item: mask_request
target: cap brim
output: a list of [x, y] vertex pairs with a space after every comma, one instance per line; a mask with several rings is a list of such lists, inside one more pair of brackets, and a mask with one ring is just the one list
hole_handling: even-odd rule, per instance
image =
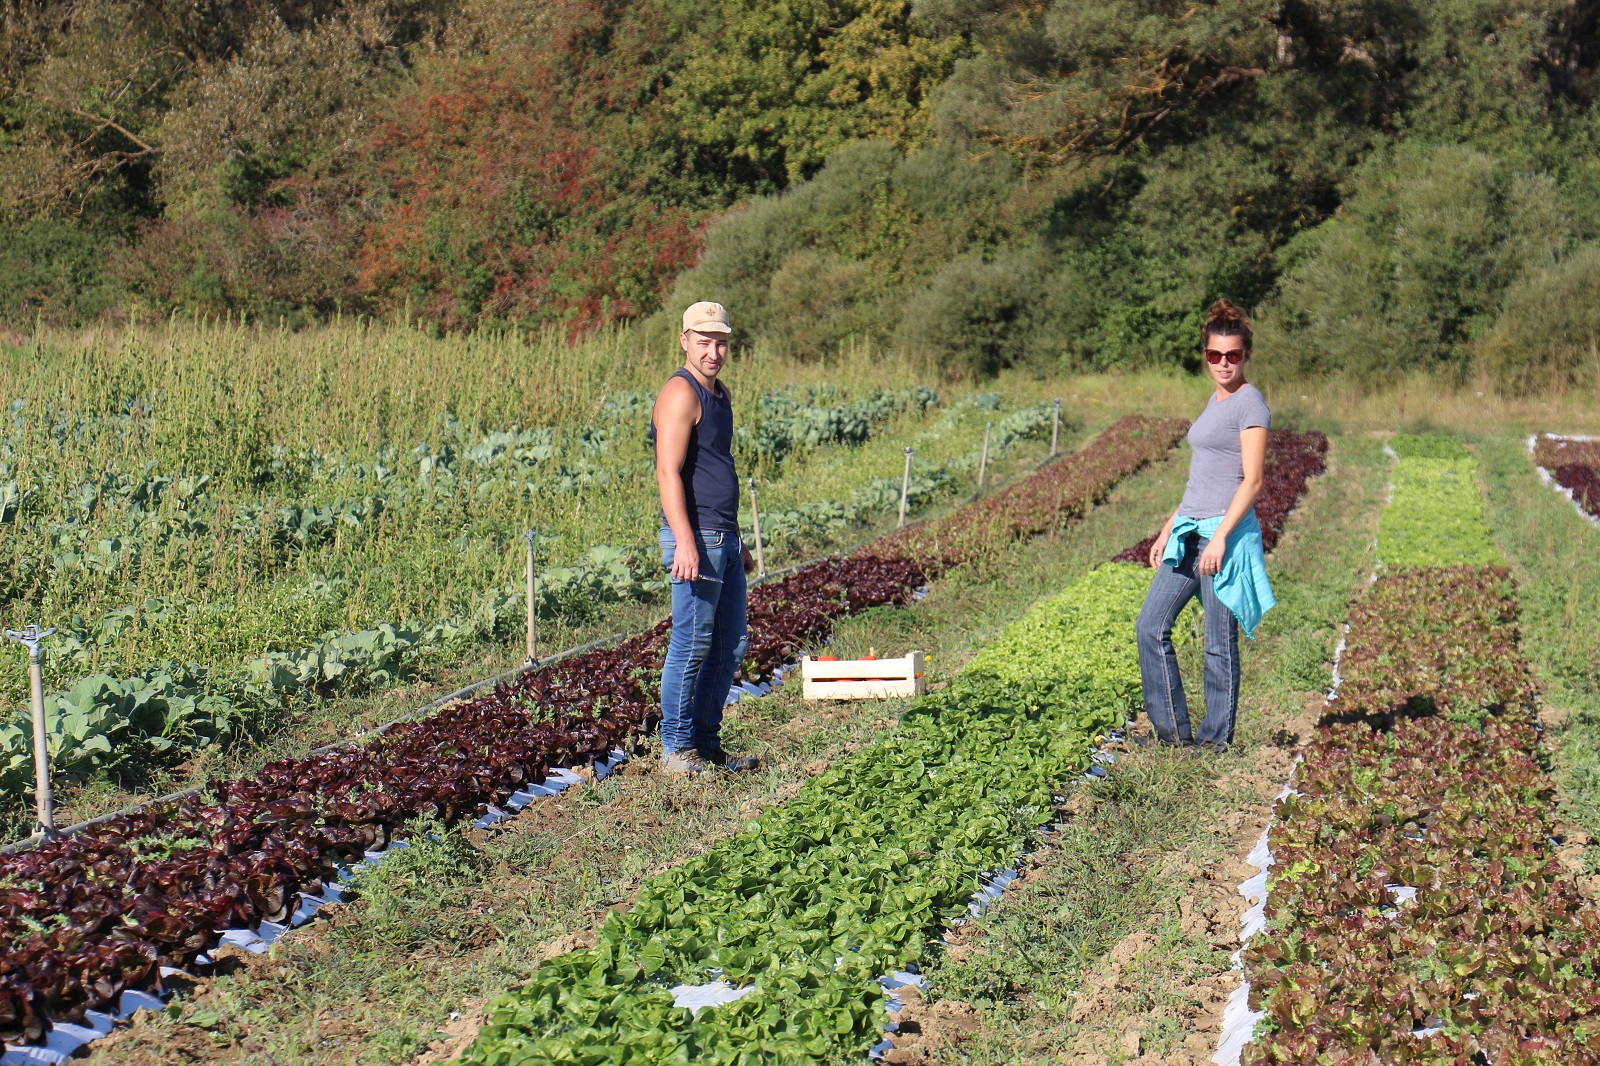
[[731, 326], [725, 323], [713, 321], [686, 326], [685, 332], [731, 334]]

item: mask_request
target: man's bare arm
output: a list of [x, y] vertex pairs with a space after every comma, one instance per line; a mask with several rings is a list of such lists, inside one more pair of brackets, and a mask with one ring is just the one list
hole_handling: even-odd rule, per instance
[[690, 434], [700, 415], [699, 401], [689, 384], [680, 377], [674, 377], [667, 382], [658, 395], [653, 416], [656, 435], [656, 474], [663, 513], [676, 541], [676, 550], [671, 569], [673, 579], [692, 582], [699, 578], [699, 555], [689, 517], [682, 470], [686, 458]]

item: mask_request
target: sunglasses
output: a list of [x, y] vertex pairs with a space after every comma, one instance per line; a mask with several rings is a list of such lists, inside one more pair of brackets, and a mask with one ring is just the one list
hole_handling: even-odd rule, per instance
[[1225, 358], [1229, 365], [1236, 365], [1242, 362], [1248, 353], [1244, 349], [1239, 349], [1225, 352], [1213, 349], [1207, 349], [1204, 353], [1207, 362], [1212, 365], [1219, 365]]

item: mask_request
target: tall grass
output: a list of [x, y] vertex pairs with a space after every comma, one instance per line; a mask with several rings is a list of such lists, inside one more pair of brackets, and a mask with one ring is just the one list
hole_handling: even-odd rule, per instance
[[[0, 346], [0, 395], [86, 414], [113, 413], [138, 396], [160, 396], [166, 421], [159, 440], [204, 455], [219, 424], [238, 421], [286, 446], [359, 451], [390, 443], [435, 439], [446, 414], [479, 431], [510, 426], [581, 424], [592, 419], [606, 393], [653, 389], [682, 362], [677, 347], [648, 343], [643, 332], [618, 325], [569, 342], [560, 333], [480, 332], [438, 335], [398, 324], [363, 319], [297, 332], [237, 322], [214, 321], [74, 332], [39, 330], [22, 346]], [[860, 345], [824, 361], [803, 363], [736, 346], [727, 375], [743, 398], [786, 384], [825, 381], [848, 388], [903, 385], [916, 377], [907, 361]]]

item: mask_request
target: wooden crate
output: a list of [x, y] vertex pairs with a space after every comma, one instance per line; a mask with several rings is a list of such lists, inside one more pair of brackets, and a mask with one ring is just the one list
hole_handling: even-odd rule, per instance
[[921, 651], [912, 651], [906, 657], [868, 660], [819, 661], [806, 656], [801, 659], [804, 699], [842, 700], [914, 696], [928, 691]]

